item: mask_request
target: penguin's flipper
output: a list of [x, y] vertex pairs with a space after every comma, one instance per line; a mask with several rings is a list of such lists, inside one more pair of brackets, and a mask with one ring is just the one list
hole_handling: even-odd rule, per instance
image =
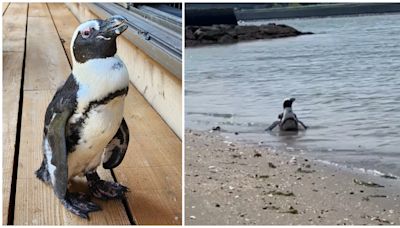
[[114, 137], [109, 143], [106, 147], [104, 154], [103, 167], [106, 169], [111, 169], [117, 167], [122, 161], [125, 155], [129, 142], [129, 130], [127, 125], [124, 119], [122, 121], [119, 129]]
[[302, 121], [298, 120], [298, 122], [301, 124], [299, 125], [303, 125], [301, 126], [306, 130], [308, 128]]
[[276, 121], [270, 125], [265, 131], [271, 131], [277, 126], [280, 124], [280, 121]]
[[53, 180], [52, 180], [54, 192], [59, 199], [64, 199], [67, 192], [68, 176], [68, 171], [67, 152], [65, 134], [65, 127], [68, 120], [72, 113], [72, 110], [66, 108], [61, 112], [57, 113], [53, 113], [53, 116], [48, 128], [47, 139], [52, 152], [51, 159], [51, 164], [55, 167]]

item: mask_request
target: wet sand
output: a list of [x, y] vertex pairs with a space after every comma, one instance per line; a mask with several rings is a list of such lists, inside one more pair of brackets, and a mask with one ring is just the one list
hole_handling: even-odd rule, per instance
[[314, 161], [304, 157], [270, 150], [264, 146], [239, 144], [235, 142], [230, 142], [217, 132], [207, 132], [188, 130], [185, 133], [186, 148], [185, 157], [186, 170], [185, 177], [185, 224], [192, 225], [235, 225], [239, 224], [248, 225], [313, 225], [362, 225], [366, 224], [377, 225], [400, 224], [400, 180], [393, 180], [340, 168]]

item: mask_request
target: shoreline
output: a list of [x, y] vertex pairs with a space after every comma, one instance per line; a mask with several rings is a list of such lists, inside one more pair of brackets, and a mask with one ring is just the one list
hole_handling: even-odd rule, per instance
[[185, 217], [187, 225], [206, 225], [210, 224], [229, 225], [245, 224], [260, 225], [276, 225], [280, 224], [291, 225], [299, 224], [306, 225], [372, 224], [377, 225], [400, 224], [400, 209], [399, 180], [386, 179], [378, 176], [354, 172], [313, 160], [303, 156], [271, 151], [265, 145], [260, 146], [227, 141], [220, 133], [190, 130], [185, 130], [186, 142], [186, 187], [186, 210]]

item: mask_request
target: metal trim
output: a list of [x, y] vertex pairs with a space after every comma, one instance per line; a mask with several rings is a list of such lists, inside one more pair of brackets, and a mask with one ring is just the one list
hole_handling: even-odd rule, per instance
[[123, 34], [124, 37], [157, 62], [182, 81], [182, 41], [181, 34], [175, 34], [166, 30], [159, 26], [144, 19], [130, 11], [125, 11], [125, 9], [112, 3], [87, 3], [88, 8], [99, 17], [104, 18], [117, 14], [127, 18], [129, 27]]

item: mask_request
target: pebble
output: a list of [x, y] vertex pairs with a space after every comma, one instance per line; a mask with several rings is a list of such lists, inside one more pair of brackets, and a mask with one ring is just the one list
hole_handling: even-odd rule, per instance
[[293, 165], [297, 164], [297, 160], [295, 156], [294, 156], [290, 159], [289, 164]]
[[192, 220], [196, 219], [196, 216], [192, 216], [194, 215], [190, 216], [190, 219], [194, 219]]
[[215, 126], [217, 127], [213, 127], [212, 130], [215, 131], [220, 131], [221, 130], [220, 126]]

